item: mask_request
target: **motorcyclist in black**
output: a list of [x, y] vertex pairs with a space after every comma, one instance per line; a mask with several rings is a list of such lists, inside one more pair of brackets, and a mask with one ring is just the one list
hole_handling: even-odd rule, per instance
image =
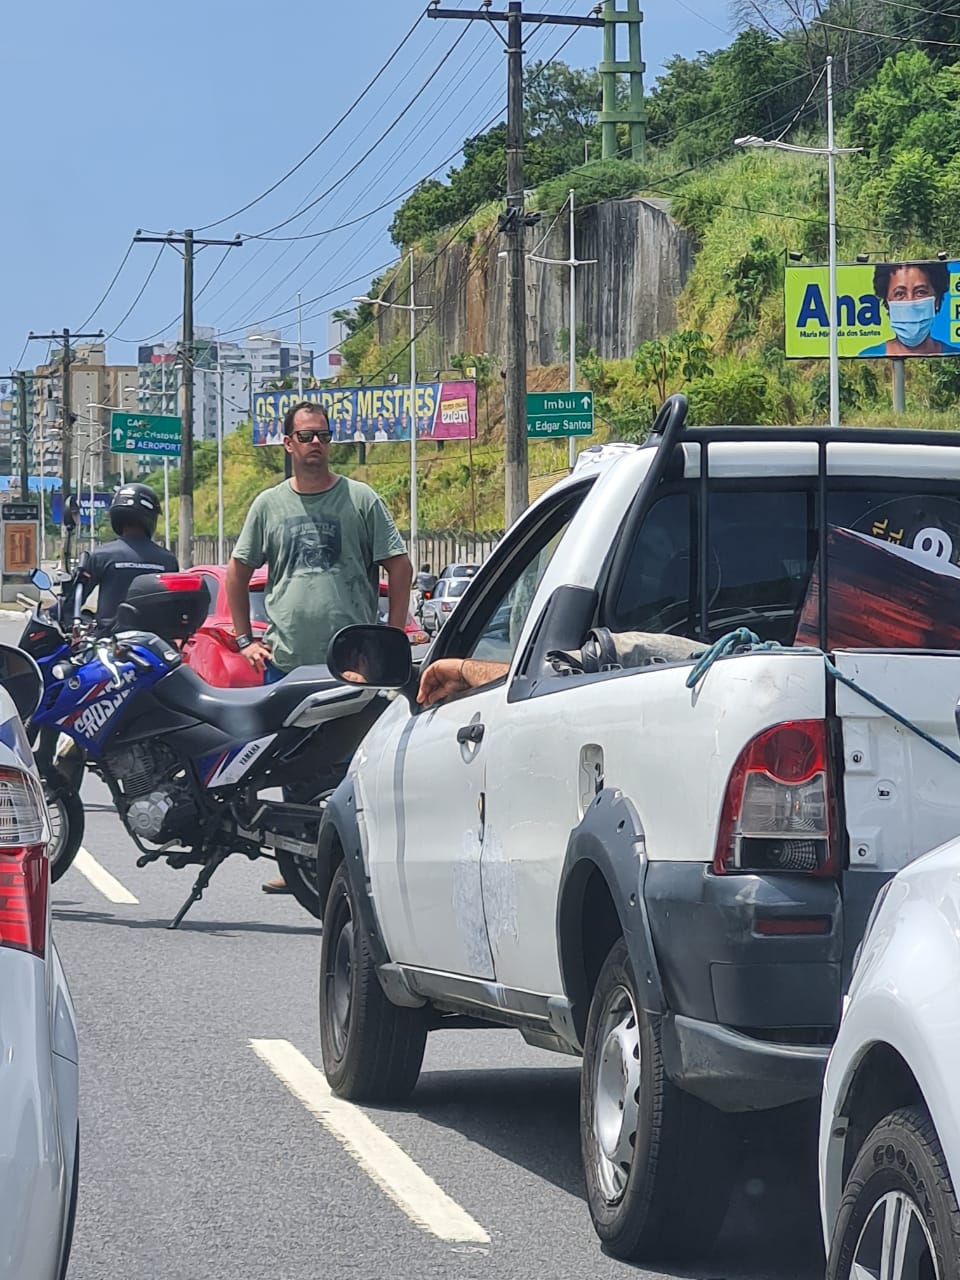
[[430, 598], [437, 585], [437, 576], [433, 574], [428, 563], [420, 565], [420, 569], [415, 578], [414, 586], [415, 590], [415, 612], [422, 626], [423, 622], [423, 604], [425, 599]]
[[140, 482], [122, 485], [115, 494], [110, 510], [110, 521], [117, 538], [84, 554], [77, 568], [73, 582], [65, 598], [78, 609], [95, 588], [99, 588], [96, 616], [97, 630], [104, 634], [111, 630], [118, 610], [134, 578], [141, 574], [177, 571], [179, 567], [175, 554], [152, 540], [161, 510], [160, 501], [152, 489]]
[[420, 592], [428, 591], [432, 592], [435, 588], [438, 580], [436, 575], [432, 573], [431, 569], [429, 564], [425, 563], [421, 565], [419, 572], [416, 574], [415, 585], [416, 590]]

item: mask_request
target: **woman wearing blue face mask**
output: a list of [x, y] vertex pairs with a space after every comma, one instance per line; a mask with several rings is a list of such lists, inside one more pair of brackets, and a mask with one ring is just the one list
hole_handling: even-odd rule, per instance
[[949, 291], [949, 272], [945, 263], [937, 261], [907, 264], [878, 263], [874, 272], [873, 289], [887, 311], [895, 337], [859, 352], [861, 356], [909, 357], [920, 356], [960, 355], [960, 348], [932, 337], [931, 329], [944, 297]]

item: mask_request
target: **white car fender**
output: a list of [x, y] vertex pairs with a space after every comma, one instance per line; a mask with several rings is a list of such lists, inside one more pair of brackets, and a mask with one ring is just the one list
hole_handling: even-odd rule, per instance
[[960, 1186], [960, 1101], [955, 1086], [956, 1063], [960, 1058], [960, 916], [950, 926], [942, 898], [936, 905], [912, 890], [910, 874], [893, 881], [890, 892], [867, 938], [851, 985], [850, 996], [826, 1072], [821, 1120], [821, 1200], [825, 1240], [829, 1243], [841, 1201], [845, 1126], [841, 1121], [852, 1082], [869, 1051], [878, 1044], [889, 1045], [904, 1060], [916, 1080], [941, 1141], [954, 1184]]

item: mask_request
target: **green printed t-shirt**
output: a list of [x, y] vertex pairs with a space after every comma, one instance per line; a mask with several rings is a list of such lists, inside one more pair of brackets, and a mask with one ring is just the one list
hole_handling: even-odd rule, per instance
[[289, 479], [257, 495], [249, 511], [232, 556], [253, 568], [268, 564], [265, 606], [269, 622], [266, 640], [272, 647], [274, 665], [287, 672], [300, 665], [325, 663], [328, 644], [333, 634], [346, 625], [377, 622], [378, 562], [405, 553], [403, 541], [381, 498], [368, 485], [340, 476], [327, 492], [309, 494], [295, 492]]

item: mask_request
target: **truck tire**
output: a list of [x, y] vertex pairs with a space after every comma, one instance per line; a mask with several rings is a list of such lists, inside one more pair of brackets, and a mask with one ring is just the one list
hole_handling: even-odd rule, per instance
[[936, 1277], [940, 1280], [957, 1280], [960, 1275], [960, 1209], [941, 1146], [931, 1118], [923, 1106], [900, 1109], [882, 1119], [868, 1135], [853, 1164], [844, 1191], [831, 1244], [827, 1273], [829, 1280], [846, 1280], [855, 1275], [893, 1275], [896, 1251], [906, 1243], [905, 1254], [909, 1268], [903, 1275]]
[[581, 1146], [590, 1212], [598, 1235], [613, 1255], [630, 1261], [651, 1257], [698, 1256], [711, 1246], [723, 1224], [734, 1170], [721, 1168], [724, 1155], [732, 1166], [737, 1163], [730, 1119], [703, 1102], [677, 1089], [665, 1074], [662, 1056], [659, 1019], [641, 1010], [638, 987], [624, 939], [613, 945], [602, 967], [591, 1002], [585, 1039], [580, 1112]]
[[394, 1006], [385, 996], [379, 982], [345, 866], [341, 863], [333, 878], [323, 918], [320, 987], [320, 1038], [324, 1072], [335, 1095], [354, 1101], [398, 1101], [407, 1097], [418, 1081], [428, 1028], [424, 1011]]

